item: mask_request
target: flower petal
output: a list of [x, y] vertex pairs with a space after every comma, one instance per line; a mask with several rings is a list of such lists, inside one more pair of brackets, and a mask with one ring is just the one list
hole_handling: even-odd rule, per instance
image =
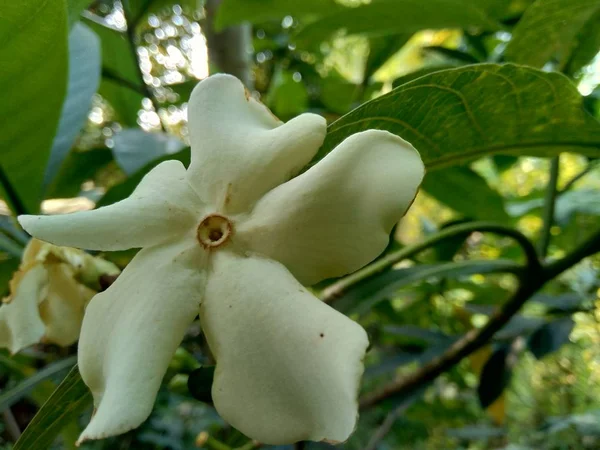
[[40, 315], [38, 306], [45, 296], [48, 278], [48, 274], [42, 264], [36, 264], [28, 269], [22, 276], [18, 274], [20, 278], [17, 283], [10, 282], [16, 288], [9, 302], [0, 306], [0, 348], [8, 348], [13, 354], [28, 346], [38, 343], [44, 335], [45, 327]]
[[357, 417], [357, 398], [359, 383], [363, 370], [362, 360], [368, 345], [367, 335], [359, 325], [320, 301], [302, 287], [284, 267], [275, 261], [261, 258], [246, 258], [224, 251], [215, 254], [206, 289], [205, 299], [200, 308], [201, 323], [209, 345], [217, 363], [212, 391], [215, 407], [222, 417], [248, 436], [266, 444], [284, 444], [302, 440], [314, 440], [345, 441], [354, 429]]
[[323, 117], [313, 114], [303, 114], [284, 124], [280, 121], [262, 104], [250, 96], [240, 81], [231, 75], [219, 74], [210, 77], [199, 83], [192, 93], [188, 107], [190, 140], [192, 149], [192, 158], [189, 170], [190, 182], [199, 195], [207, 195], [206, 199], [214, 204], [221, 212], [236, 213], [246, 210], [267, 191], [287, 180], [309, 162], [323, 142], [326, 132], [326, 122]]
[[237, 226], [237, 236], [250, 250], [274, 258], [286, 266], [302, 284], [311, 285], [325, 278], [341, 276], [359, 269], [379, 255], [387, 246], [391, 229], [405, 213], [414, 199], [424, 174], [424, 166], [417, 151], [406, 141], [386, 131], [370, 130], [350, 136], [321, 161], [306, 172], [269, 192], [258, 202], [249, 219]]
[[183, 234], [194, 225], [199, 214], [200, 201], [187, 183], [185, 166], [178, 161], [165, 161], [153, 169], [144, 177], [130, 197], [114, 204], [94, 210], [77, 212], [69, 214], [48, 216], [19, 216], [19, 222], [29, 233], [38, 238], [59, 245], [98, 250], [117, 250], [154, 245]]
[[96, 292], [75, 280], [75, 271], [69, 265], [62, 263], [56, 263], [47, 265], [49, 283], [47, 296], [40, 305], [40, 315], [45, 325], [44, 341], [50, 343], [66, 346], [73, 344], [79, 337], [85, 306]]
[[205, 281], [204, 267], [206, 256], [198, 244], [188, 239], [141, 250], [109, 289], [95, 296], [86, 309], [79, 345], [79, 368], [83, 379], [93, 394], [96, 411], [91, 421], [80, 437], [78, 443], [90, 439], [98, 439], [123, 433], [140, 425], [151, 413], [157, 392], [172, 356], [180, 343], [188, 326], [197, 314]]

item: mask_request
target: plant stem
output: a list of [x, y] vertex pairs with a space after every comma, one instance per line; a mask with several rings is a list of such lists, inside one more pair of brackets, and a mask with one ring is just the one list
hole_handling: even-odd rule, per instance
[[127, 24], [126, 33], [127, 39], [132, 56], [133, 57], [140, 82], [140, 85], [144, 95], [150, 100], [156, 113], [159, 118], [159, 121], [162, 131], [167, 131], [160, 117], [158, 101], [156, 99], [153, 93], [144, 80], [143, 74], [140, 63], [135, 42], [135, 21], [131, 18], [131, 14], [129, 10], [129, 1], [125, 0], [123, 6], [124, 17]]
[[547, 185], [543, 213], [543, 226], [538, 246], [538, 253], [541, 259], [544, 259], [547, 255], [548, 246], [550, 242], [551, 234], [551, 229], [553, 225], [557, 192], [557, 184], [559, 172], [560, 158], [561, 157], [557, 156], [551, 159], [550, 168], [550, 177]]
[[512, 238], [522, 247], [528, 266], [536, 267], [540, 265], [535, 248], [526, 236], [516, 230], [493, 223], [483, 222], [471, 222], [445, 228], [435, 235], [419, 243], [403, 248], [380, 259], [374, 263], [340, 280], [323, 290], [321, 298], [324, 302], [329, 303], [340, 297], [347, 289], [364, 280], [387, 269], [398, 262], [411, 257], [449, 238], [464, 234], [469, 234], [473, 232], [489, 232]]
[[527, 300], [545, 284], [586, 257], [590, 256], [600, 251], [600, 229], [588, 238], [579, 246], [562, 259], [542, 267], [530, 266], [520, 281], [519, 287], [510, 299], [492, 316], [484, 327], [470, 331], [457, 341], [441, 355], [435, 358], [408, 376], [390, 383], [362, 397], [360, 401], [360, 408], [363, 409], [371, 407], [386, 399], [407, 394], [433, 380], [487, 343], [497, 331], [501, 329], [518, 311]]

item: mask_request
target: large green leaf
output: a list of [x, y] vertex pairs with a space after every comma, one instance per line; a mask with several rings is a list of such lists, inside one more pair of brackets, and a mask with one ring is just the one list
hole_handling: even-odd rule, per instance
[[2, 147], [0, 154], [0, 165], [13, 188], [27, 210], [31, 212], [38, 212], [44, 171], [60, 116], [61, 107], [65, 96], [68, 72], [67, 27], [67, 13], [65, 0], [42, 1], [25, 0], [17, 2], [3, 2], [0, 13], [0, 85], [2, 89], [2, 99], [0, 111], [0, 132]]
[[330, 125], [327, 137], [315, 160], [320, 159], [351, 134], [369, 129], [384, 129], [403, 137], [417, 148], [429, 170], [455, 165], [493, 153], [545, 156], [555, 155], [565, 151], [578, 152], [591, 156], [600, 157], [600, 123], [583, 110], [581, 96], [568, 79], [560, 74], [543, 72], [536, 69], [514, 65], [482, 64], [435, 72], [398, 87], [389, 93], [364, 104]]
[[299, 32], [295, 37], [297, 42], [302, 45], [318, 43], [326, 39], [337, 30], [344, 29], [347, 34], [363, 34], [371, 36], [381, 36], [400, 33], [412, 33], [425, 29], [455, 28], [478, 27], [490, 30], [498, 29], [499, 25], [471, 0], [429, 0], [425, 2], [418, 0], [404, 0], [400, 2], [393, 0], [379, 0], [357, 7], [345, 8], [306, 25]]
[[246, 21], [253, 23], [258, 23], [273, 19], [280, 19], [287, 15], [291, 15], [295, 17], [303, 17], [313, 15], [323, 15], [333, 12], [342, 8], [332, 0], [305, 0], [301, 1], [295, 0], [223, 0], [219, 8], [215, 24], [218, 30], [231, 25]]
[[537, 67], [541, 67], [555, 55], [561, 64], [566, 63], [577, 43], [577, 37], [585, 25], [600, 8], [600, 2], [596, 0], [537, 0], [532, 6], [528, 8], [522, 18], [515, 27], [512, 34], [512, 38], [507, 47], [505, 55], [508, 60]]
[[422, 188], [429, 194], [467, 218], [498, 221], [500, 222], [507, 221], [509, 217], [504, 208], [503, 199], [501, 195], [489, 186], [484, 178], [474, 171], [467, 167], [450, 167], [436, 172], [434, 175], [425, 177]]
[[92, 98], [98, 87], [101, 69], [100, 43], [97, 36], [85, 24], [77, 23], [71, 31], [69, 38], [69, 74], [67, 95], [63, 105], [57, 133], [54, 139], [44, 179], [44, 184], [46, 188], [52, 181], [86, 121]]
[[80, 376], [77, 366], [75, 366], [64, 379], [53, 394], [47, 400], [29, 424], [13, 448], [13, 450], [43, 450], [49, 448], [56, 437], [64, 427], [77, 418], [92, 402], [92, 395]]
[[109, 27], [102, 23], [102, 19], [88, 15], [85, 22], [99, 37], [101, 42], [103, 76], [100, 86], [99, 92], [113, 107], [117, 115], [117, 119], [128, 126], [137, 127], [138, 110], [140, 110], [143, 97], [142, 92], [144, 86], [137, 66], [138, 62], [126, 35], [118, 30]]

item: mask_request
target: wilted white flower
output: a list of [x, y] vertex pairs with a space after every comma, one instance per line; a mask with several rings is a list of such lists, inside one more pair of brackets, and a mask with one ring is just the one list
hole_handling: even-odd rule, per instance
[[31, 234], [54, 243], [98, 250], [119, 250], [135, 247], [143, 248], [108, 290], [97, 295], [87, 307], [79, 347], [79, 368], [94, 397], [96, 412], [78, 442], [120, 434], [140, 425], [150, 414], [165, 371], [187, 328], [199, 312], [203, 331], [217, 363], [212, 391], [214, 405], [223, 418], [251, 438], [273, 445], [303, 440], [345, 441], [353, 431], [357, 417], [357, 396], [368, 339], [362, 327], [317, 299], [302, 286], [355, 271], [382, 253], [388, 243], [390, 231], [411, 204], [425, 171], [417, 151], [401, 138], [384, 131], [369, 130], [350, 136], [314, 167], [295, 177], [320, 148], [326, 133], [326, 121], [318, 115], [304, 113], [283, 125], [268, 109], [250, 96], [235, 77], [217, 74], [198, 84], [188, 105], [192, 159], [188, 170], [178, 161], [165, 161], [149, 172], [129, 198], [101, 209], [58, 216], [23, 216], [18, 220]]
[[77, 249], [60, 247], [32, 238], [25, 248], [20, 266], [10, 282], [10, 295], [3, 300], [0, 309], [0, 348], [8, 348], [13, 354], [26, 347], [40, 342], [57, 344], [63, 346], [71, 345], [78, 339], [86, 305], [97, 292], [99, 277], [103, 275], [115, 275], [119, 273], [119, 269], [111, 263], [102, 259], [93, 257]]

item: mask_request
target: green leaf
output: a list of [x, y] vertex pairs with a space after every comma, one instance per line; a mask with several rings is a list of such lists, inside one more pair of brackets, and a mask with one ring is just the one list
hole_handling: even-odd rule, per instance
[[334, 302], [335, 308], [345, 313], [353, 312], [364, 314], [380, 301], [392, 295], [399, 289], [417, 282], [434, 279], [467, 277], [476, 274], [505, 273], [511, 273], [519, 271], [521, 266], [513, 261], [507, 260], [487, 260], [483, 261], [467, 261], [453, 262], [431, 265], [426, 264], [400, 269], [392, 270], [375, 276], [363, 282], [358, 284]]
[[[506, 429], [499, 427], [494, 427], [486, 425], [475, 425], [471, 426], [466, 426], [459, 428], [451, 428], [446, 430], [446, 434], [451, 437], [463, 440], [482, 440], [502, 437], [506, 435], [507, 433]], [[513, 448], [513, 446], [510, 446], [505, 449], [518, 450], [517, 448]]]
[[[0, 154], [0, 165], [26, 210], [33, 213], [38, 212], [44, 171], [57, 127], [66, 90], [68, 71], [67, 28], [66, 6], [64, 0], [43, 1], [25, 0], [17, 2], [4, 2], [0, 18], [0, 84], [3, 88], [0, 112], [0, 135], [2, 139], [2, 150]], [[0, 185], [0, 193], [5, 194]]]
[[246, 21], [253, 23], [258, 23], [274, 19], [280, 19], [288, 15], [299, 18], [314, 15], [323, 15], [342, 9], [334, 0], [305, 0], [301, 1], [293, 0], [223, 0], [218, 10], [215, 25], [218, 31], [225, 27], [237, 24]]
[[429, 0], [425, 2], [418, 0], [406, 0], [399, 2], [392, 0], [382, 0], [359, 6], [342, 9], [306, 25], [296, 34], [295, 39], [299, 45], [317, 44], [331, 36], [336, 30], [344, 29], [348, 35], [357, 34], [362, 34], [370, 36], [382, 36], [401, 33], [412, 33], [425, 29], [457, 28], [476, 27], [492, 30], [500, 28], [499, 24], [489, 17], [485, 11], [469, 0]]
[[492, 159], [497, 171], [501, 173], [511, 168], [519, 159], [517, 156], [509, 155], [503, 155], [499, 154], [493, 156]]
[[435, 198], [469, 219], [478, 219], [504, 222], [508, 221], [509, 217], [504, 208], [502, 196], [495, 190], [491, 188], [483, 177], [468, 167], [451, 167], [438, 171], [432, 175], [425, 177], [422, 186], [423, 190]]
[[23, 247], [19, 245], [19, 244], [2, 232], [0, 232], [0, 250], [14, 257], [19, 258], [22, 256], [23, 251]]
[[193, 90], [200, 80], [192, 79], [184, 82], [168, 85], [163, 86], [172, 91], [177, 96], [173, 99], [169, 99], [168, 96], [166, 101], [161, 104], [165, 105], [175, 105], [179, 106], [183, 103], [188, 101]]
[[429, 170], [460, 164], [482, 156], [496, 153], [525, 155], [550, 156], [569, 151], [583, 153], [589, 156], [600, 156], [600, 123], [583, 110], [581, 96], [568, 79], [562, 75], [514, 65], [482, 64], [435, 72], [398, 87], [389, 93], [364, 104], [331, 124], [325, 142], [313, 161], [320, 159], [351, 134], [369, 129], [387, 130], [404, 138], [415, 146]]
[[146, 132], [138, 128], [133, 129], [126, 129], [115, 134], [113, 151], [114, 159], [127, 175], [132, 175], [154, 160], [180, 152], [186, 145], [180, 140], [174, 136], [160, 132]]
[[125, 181], [110, 188], [102, 198], [96, 203], [96, 207], [99, 207], [111, 204], [121, 200], [129, 196], [134, 190], [145, 175], [153, 168], [161, 162], [173, 159], [181, 161], [187, 167], [190, 161], [190, 150], [188, 148], [172, 155], [168, 155], [153, 161], [131, 176]]
[[86, 122], [93, 95], [97, 90], [100, 78], [101, 66], [100, 43], [98, 38], [85, 24], [77, 23], [71, 31], [69, 38], [69, 73], [67, 95], [63, 105], [57, 133], [54, 139], [45, 175], [44, 182], [45, 188], [51, 183], [72, 146], [81, 129]]
[[532, 334], [528, 340], [528, 346], [530, 350], [537, 359], [540, 359], [547, 355], [556, 351], [564, 344], [568, 342], [570, 334], [574, 326], [574, 321], [569, 317], [565, 317], [543, 325]]
[[274, 113], [285, 121], [290, 119], [300, 114], [308, 109], [308, 94], [305, 85], [300, 81], [294, 81], [292, 72], [278, 68], [273, 75], [266, 98], [267, 104]]
[[77, 359], [76, 355], [59, 361], [57, 361], [45, 367], [26, 379], [16, 386], [3, 392], [0, 396], [0, 412], [1, 412], [10, 407], [31, 392], [40, 383], [59, 374], [64, 371], [73, 367]]
[[559, 196], [556, 201], [555, 218], [557, 224], [564, 226], [569, 222], [574, 215], [578, 213], [582, 214], [600, 216], [600, 203], [598, 200], [598, 191], [594, 189], [580, 189], [578, 190], [570, 190]]
[[486, 408], [492, 404], [502, 393], [510, 381], [511, 377], [511, 365], [508, 360], [510, 355], [510, 348], [505, 345], [500, 345], [492, 354], [484, 366], [481, 373], [480, 380], [477, 390], [479, 400], [482, 408]]
[[591, 62], [594, 57], [600, 52], [600, 7], [593, 16], [588, 21], [580, 32], [577, 38], [578, 45], [572, 53], [566, 68], [566, 72], [570, 74], [574, 74], [579, 71], [582, 67]]
[[320, 93], [319, 98], [323, 104], [328, 110], [338, 114], [344, 114], [350, 111], [357, 96], [360, 90], [360, 86], [354, 83], [348, 81], [342, 77], [336, 74], [321, 78], [320, 83]]
[[584, 298], [577, 293], [572, 292], [555, 295], [541, 293], [533, 296], [530, 301], [544, 305], [547, 309], [547, 313], [572, 313], [582, 311], [589, 311], [593, 310], [593, 303], [590, 299]]
[[81, 191], [81, 187], [84, 182], [94, 178], [98, 171], [113, 161], [112, 152], [107, 149], [95, 149], [87, 151], [72, 151], [66, 158], [53, 182], [48, 188], [46, 194], [46, 198], [68, 198], [78, 196]]
[[54, 392], [42, 406], [25, 430], [13, 448], [13, 450], [43, 450], [49, 448], [56, 437], [64, 427], [77, 418], [92, 402], [92, 395], [80, 376], [80, 374], [76, 365], [69, 373]]
[[596, 0], [538, 0], [528, 8], [522, 18], [513, 29], [512, 38], [506, 49], [505, 55], [506, 59], [518, 63], [538, 67], [544, 66], [552, 57], [556, 57], [561, 67], [566, 63], [577, 43], [576, 39], [585, 25], [600, 8], [600, 3]]
[[442, 56], [447, 60], [454, 61], [460, 64], [474, 64], [482, 62], [472, 55], [463, 51], [458, 50], [444, 47], [440, 46], [428, 46], [421, 49], [425, 52], [432, 53], [436, 53]]
[[[142, 93], [144, 86], [137, 66], [138, 62], [126, 35], [118, 30], [107, 26], [100, 18], [88, 14], [85, 19], [85, 23], [99, 36], [101, 44], [103, 77], [100, 85], [99, 92], [111, 105], [115, 110], [118, 120], [124, 124], [133, 127], [137, 126], [138, 112], [141, 108], [141, 103], [144, 97]], [[125, 81], [119, 82], [118, 79]]]
[[396, 88], [417, 79], [430, 74], [448, 69], [452, 69], [458, 66], [454, 64], [450, 64], [436, 65], [438, 64], [431, 66], [422, 68], [404, 75], [394, 80], [392, 83], [393, 88]]

